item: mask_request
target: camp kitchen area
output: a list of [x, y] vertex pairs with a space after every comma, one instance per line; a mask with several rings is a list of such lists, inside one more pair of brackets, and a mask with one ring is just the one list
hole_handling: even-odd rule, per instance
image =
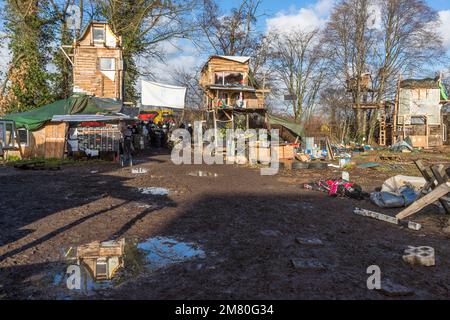
[[[344, 95], [352, 101], [338, 110], [338, 100], [332, 100], [331, 107], [310, 116], [311, 121], [301, 121], [272, 106], [298, 104], [300, 93], [277, 89], [268, 72], [264, 77], [256, 77], [257, 56], [223, 55], [212, 52], [202, 56], [198, 73], [185, 84], [154, 78], [138, 79], [139, 99], [131, 100], [127, 95], [126, 44], [109, 23], [92, 20], [73, 42], [58, 48], [72, 71], [73, 89], [70, 96], [29, 110], [2, 114], [0, 121], [0, 299], [290, 299], [448, 299], [450, 295], [450, 145], [450, 101], [444, 76], [418, 78], [398, 77], [388, 85], [390, 96], [375, 96], [373, 74], [365, 73], [344, 81], [346, 89], [331, 96]], [[175, 164], [171, 153], [192, 145], [192, 159], [205, 156], [209, 144], [203, 141], [197, 155], [195, 141], [185, 142], [170, 137], [178, 129], [185, 129], [191, 136], [211, 130], [218, 139], [223, 139], [230, 128], [248, 139], [243, 153], [236, 152], [233, 141], [214, 150], [212, 156], [222, 159], [224, 164], [193, 163]], [[363, 120], [366, 132], [373, 132], [370, 140], [353, 136], [354, 125], [349, 114]], [[381, 287], [368, 288], [367, 280], [374, 265], [382, 271]], [[265, 129], [270, 139], [277, 129], [279, 139], [272, 145], [250, 133]], [[80, 269], [80, 283], [69, 281], [74, 267]], [[268, 176], [260, 173], [275, 165], [276, 171]], [[191, 107], [194, 96], [200, 101], [198, 108]]]

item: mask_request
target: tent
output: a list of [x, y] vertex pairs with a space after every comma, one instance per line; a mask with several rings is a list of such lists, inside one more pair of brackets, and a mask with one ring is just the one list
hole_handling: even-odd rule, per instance
[[75, 95], [65, 100], [60, 100], [48, 105], [22, 113], [10, 114], [5, 116], [3, 120], [10, 120], [15, 121], [16, 128], [24, 128], [31, 131], [37, 130], [43, 127], [46, 122], [51, 121], [54, 116], [59, 115], [90, 114], [113, 114], [121, 111], [122, 103], [111, 99], [104, 99], [82, 95]]
[[186, 87], [180, 87], [163, 84], [142, 80], [142, 100], [141, 102], [143, 106], [147, 106], [167, 108], [176, 109], [184, 109], [185, 105]]
[[304, 136], [304, 129], [302, 125], [293, 121], [288, 120], [272, 115], [268, 114], [269, 123], [272, 125], [280, 125], [286, 128], [296, 134], [297, 136], [302, 137]]

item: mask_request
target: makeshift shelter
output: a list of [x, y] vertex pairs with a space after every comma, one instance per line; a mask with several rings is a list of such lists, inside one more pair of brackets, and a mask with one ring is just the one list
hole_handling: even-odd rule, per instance
[[279, 127], [284, 128], [285, 128], [289, 130], [295, 137], [294, 140], [298, 137], [300, 138], [304, 137], [304, 129], [302, 125], [296, 122], [285, 119], [272, 115], [268, 115], [268, 120], [271, 127], [281, 126]]
[[[204, 100], [206, 113], [207, 125], [216, 129], [220, 129], [240, 127], [242, 129], [246, 129], [251, 128], [251, 114], [257, 113], [265, 117], [265, 94], [271, 91], [260, 87], [252, 78], [251, 70], [249, 65], [250, 57], [230, 56], [211, 56], [202, 69], [200, 83], [204, 93]], [[235, 118], [238, 113], [246, 119], [243, 121], [235, 121]]]
[[[73, 136], [73, 132], [80, 128], [86, 127], [104, 129], [108, 131], [110, 136], [117, 140], [120, 133], [118, 126], [119, 121], [131, 119], [129, 117], [119, 113], [122, 107], [121, 103], [111, 99], [104, 99], [82, 95], [78, 96], [75, 95], [67, 99], [60, 100], [48, 105], [22, 113], [12, 114], [5, 116], [4, 120], [15, 124], [14, 134], [16, 135], [15, 144], [9, 148], [8, 155], [17, 155], [26, 158], [61, 158], [65, 154], [66, 140], [68, 136]], [[112, 152], [119, 146], [110, 148]], [[85, 148], [92, 147], [92, 143]], [[94, 137], [93, 142], [98, 141]]]
[[111, 98], [117, 100], [123, 100], [124, 96], [124, 64], [123, 55], [122, 38], [113, 32], [112, 28], [108, 23], [99, 21], [92, 21], [86, 28], [78, 39], [74, 41], [72, 45], [64, 45], [60, 48], [73, 67], [73, 93], [80, 93], [105, 98]]
[[400, 131], [403, 139], [410, 137], [413, 147], [418, 147], [425, 148], [441, 146], [445, 139], [443, 135], [442, 108], [441, 101], [446, 99], [446, 94], [441, 82], [440, 78], [428, 79], [408, 79], [400, 82], [397, 124], [401, 129]]

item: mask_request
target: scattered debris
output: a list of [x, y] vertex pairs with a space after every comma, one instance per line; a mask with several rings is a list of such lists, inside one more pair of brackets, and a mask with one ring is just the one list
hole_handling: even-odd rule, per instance
[[410, 296], [414, 295], [414, 291], [402, 285], [397, 284], [388, 279], [383, 279], [381, 287], [378, 291], [386, 296], [393, 297]]
[[401, 175], [397, 175], [387, 180], [383, 183], [381, 191], [384, 192], [391, 192], [395, 193], [399, 190], [404, 186], [408, 186], [412, 187], [415, 191], [421, 191], [424, 187], [426, 183], [426, 179], [419, 177], [405, 176]]
[[309, 164], [308, 169], [323, 170], [328, 168], [328, 164], [323, 162], [312, 162], [310, 163]]
[[344, 171], [343, 173], [342, 171], [342, 180], [344, 181], [348, 181], [346, 182], [350, 181], [350, 176], [349, 172]]
[[354, 213], [355, 214], [362, 216], [367, 217], [397, 225], [404, 226], [410, 229], [415, 231], [419, 231], [422, 228], [421, 224], [409, 221], [404, 221], [400, 220], [395, 217], [393, 217], [383, 214], [363, 209], [357, 208], [355, 208]]
[[307, 270], [322, 271], [326, 270], [326, 268], [318, 259], [312, 258], [307, 259], [299, 258], [294, 258], [291, 260], [295, 269], [302, 270]]
[[401, 141], [400, 141], [390, 147], [390, 150], [396, 152], [401, 152], [404, 150], [406, 150], [413, 151], [413, 147], [405, 141], [403, 140]]
[[403, 160], [400, 156], [396, 155], [395, 156], [389, 155], [390, 156], [383, 155], [378, 158], [382, 161], [387, 161], [402, 162]]
[[403, 260], [408, 263], [412, 265], [418, 265], [430, 267], [431, 266], [435, 266], [435, 252], [434, 248], [426, 246], [417, 247], [409, 246], [405, 251], [403, 256]]
[[376, 162], [367, 162], [369, 163], [364, 163], [357, 166], [358, 168], [363, 169], [375, 168], [380, 166], [380, 164]]
[[405, 185], [399, 189], [396, 193], [390, 192], [375, 192], [371, 193], [370, 198], [371, 202], [378, 206], [382, 208], [398, 208], [407, 207], [413, 203], [418, 198], [418, 194], [410, 187]]
[[305, 154], [296, 154], [295, 157], [298, 161], [303, 162], [309, 162], [311, 161], [311, 157], [309, 155]]
[[203, 171], [193, 171], [195, 172], [191, 172], [187, 175], [191, 176], [196, 177], [216, 177], [220, 176], [216, 173], [214, 173]]
[[133, 169], [131, 170], [132, 174], [144, 174], [148, 173], [148, 170], [144, 168], [136, 168], [138, 169]]
[[405, 209], [396, 216], [399, 219], [403, 219], [412, 215], [418, 212], [427, 206], [432, 204], [449, 193], [450, 193], [450, 183], [446, 183], [441, 185], [435, 189], [430, 193], [414, 202], [414, 203]]
[[139, 204], [135, 207], [143, 209], [148, 209], [152, 207], [153, 207], [153, 205], [147, 204]]
[[147, 188], [139, 188], [138, 191], [143, 194], [159, 196], [164, 196], [169, 195], [169, 190], [164, 188], [149, 187]]
[[310, 168], [310, 164], [307, 162], [295, 162], [293, 163], [292, 164], [292, 169], [295, 170], [301, 170], [308, 169]]
[[331, 180], [314, 182], [304, 185], [304, 188], [310, 190], [314, 190], [318, 191], [327, 192], [330, 197], [347, 197], [359, 200], [362, 200], [369, 195], [361, 190], [363, 189], [359, 185], [340, 179], [329, 179]]

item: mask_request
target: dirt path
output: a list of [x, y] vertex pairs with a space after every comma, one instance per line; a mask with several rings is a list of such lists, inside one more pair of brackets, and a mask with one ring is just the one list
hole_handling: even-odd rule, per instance
[[[274, 177], [261, 176], [257, 169], [234, 166], [174, 166], [167, 155], [154, 155], [142, 159], [138, 166], [149, 170], [147, 174], [134, 174], [129, 170], [106, 164], [66, 168], [58, 172], [34, 171], [19, 171], [9, 168], [0, 168], [1, 189], [0, 208], [0, 296], [5, 299], [25, 299], [60, 298], [46, 281], [49, 271], [62, 270], [61, 249], [94, 241], [127, 238], [147, 239], [151, 237], [162, 236], [199, 244], [207, 256], [151, 272], [144, 272], [111, 289], [97, 291], [76, 298], [141, 299], [381, 299], [388, 298], [380, 293], [368, 290], [366, 269], [373, 264], [381, 267], [383, 277], [414, 291], [413, 299], [435, 298], [450, 299], [450, 250], [448, 237], [441, 230], [447, 218], [429, 210], [414, 217], [414, 221], [423, 223], [424, 229], [418, 232], [352, 215], [355, 206], [379, 210], [368, 202], [329, 198], [324, 194], [302, 189], [303, 183], [326, 177], [339, 176], [339, 171], [285, 171]], [[412, 267], [401, 261], [402, 254], [407, 245], [435, 247], [437, 255], [437, 266], [432, 268]], [[351, 172], [352, 179], [371, 191], [388, 177], [369, 171]], [[297, 270], [291, 263], [291, 259], [315, 259], [324, 265], [325, 270]], [[136, 190], [141, 187], [160, 187], [170, 189], [170, 196], [143, 195]], [[299, 238], [319, 238], [324, 245], [313, 247], [302, 245], [295, 240]], [[200, 170], [216, 173], [218, 177], [195, 177], [188, 174]], [[383, 212], [395, 214], [395, 210]]]

